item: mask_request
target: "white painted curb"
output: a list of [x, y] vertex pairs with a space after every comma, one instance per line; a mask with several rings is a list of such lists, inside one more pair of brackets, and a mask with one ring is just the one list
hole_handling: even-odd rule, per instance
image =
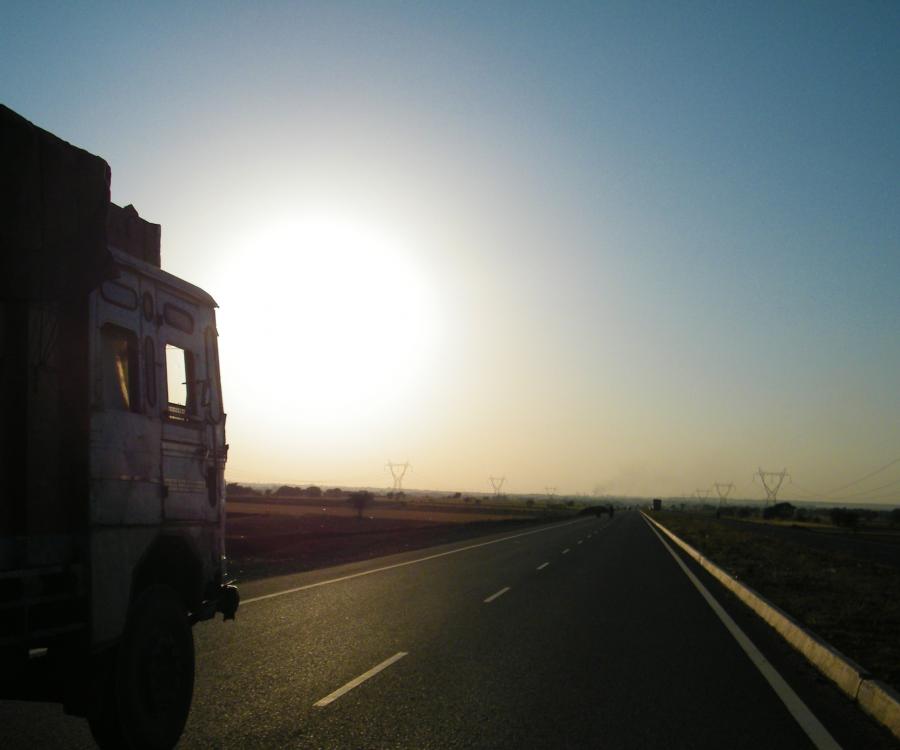
[[709, 560], [658, 522], [642, 512], [643, 517], [661, 531], [771, 626], [792, 646], [799, 651], [826, 676], [834, 682], [866, 711], [900, 738], [900, 696], [888, 685], [872, 678], [866, 670], [842, 654], [750, 588], [739, 581]]

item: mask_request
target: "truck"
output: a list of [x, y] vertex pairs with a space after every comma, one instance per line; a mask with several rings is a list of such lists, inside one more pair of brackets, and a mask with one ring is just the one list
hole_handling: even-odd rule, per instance
[[121, 208], [110, 201], [111, 170], [103, 159], [67, 143], [0, 104], [0, 183], [3, 187], [0, 226], [0, 699], [58, 701], [68, 713], [85, 717], [100, 748], [169, 749], [178, 741], [190, 710], [194, 678], [193, 625], [221, 613], [225, 620], [234, 618], [240, 599], [226, 569], [224, 471], [227, 455], [214, 298], [201, 289], [161, 269], [159, 225], [143, 220], [132, 206]]

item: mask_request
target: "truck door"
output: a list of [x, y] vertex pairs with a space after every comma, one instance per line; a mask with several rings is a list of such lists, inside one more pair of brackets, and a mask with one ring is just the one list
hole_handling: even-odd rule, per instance
[[208, 330], [214, 330], [213, 311], [162, 290], [158, 294], [160, 307], [160, 353], [165, 369], [165, 401], [163, 405], [162, 470], [164, 488], [163, 516], [165, 521], [190, 521], [204, 525], [220, 525], [222, 518], [221, 483], [218, 457], [223, 447], [217, 436], [223, 432], [215, 351], [210, 351]]

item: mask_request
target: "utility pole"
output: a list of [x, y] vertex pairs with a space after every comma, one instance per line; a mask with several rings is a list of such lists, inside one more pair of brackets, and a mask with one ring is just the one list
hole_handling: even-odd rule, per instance
[[548, 502], [553, 500], [556, 494], [557, 488], [554, 486], [548, 486], [544, 488], [548, 498]]
[[755, 475], [754, 473], [754, 478], [759, 477], [766, 493], [766, 507], [770, 502], [774, 505], [777, 501], [777, 495], [785, 479], [790, 480], [790, 476], [785, 468], [780, 472], [769, 472], [765, 471], [760, 467]]
[[506, 478], [505, 476], [501, 477], [496, 477], [490, 476], [489, 480], [493, 489], [495, 498], [499, 498], [501, 494], [502, 488]]
[[392, 492], [396, 493], [402, 491], [402, 482], [404, 477], [410, 466], [409, 462], [401, 463], [394, 463], [390, 461], [385, 465], [390, 471], [393, 481]]

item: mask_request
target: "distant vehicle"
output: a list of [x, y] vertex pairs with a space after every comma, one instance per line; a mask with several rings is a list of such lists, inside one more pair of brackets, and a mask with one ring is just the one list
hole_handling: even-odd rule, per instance
[[239, 602], [236, 588], [227, 584], [224, 542], [224, 469], [227, 453], [213, 300], [206, 292], [160, 269], [160, 226], [143, 221], [132, 207], [121, 209], [109, 200], [110, 172], [106, 162], [53, 136], [0, 105], [3, 205], [0, 220], [0, 477], [0, 698], [62, 701], [67, 712], [87, 718], [96, 741], [103, 748], [171, 749], [181, 735], [192, 700], [194, 669], [192, 624], [220, 613], [233, 619]]
[[652, 502], [653, 503], [652, 508], [653, 511], [660, 511], [662, 508], [662, 503], [661, 499], [657, 498], [654, 498]]

